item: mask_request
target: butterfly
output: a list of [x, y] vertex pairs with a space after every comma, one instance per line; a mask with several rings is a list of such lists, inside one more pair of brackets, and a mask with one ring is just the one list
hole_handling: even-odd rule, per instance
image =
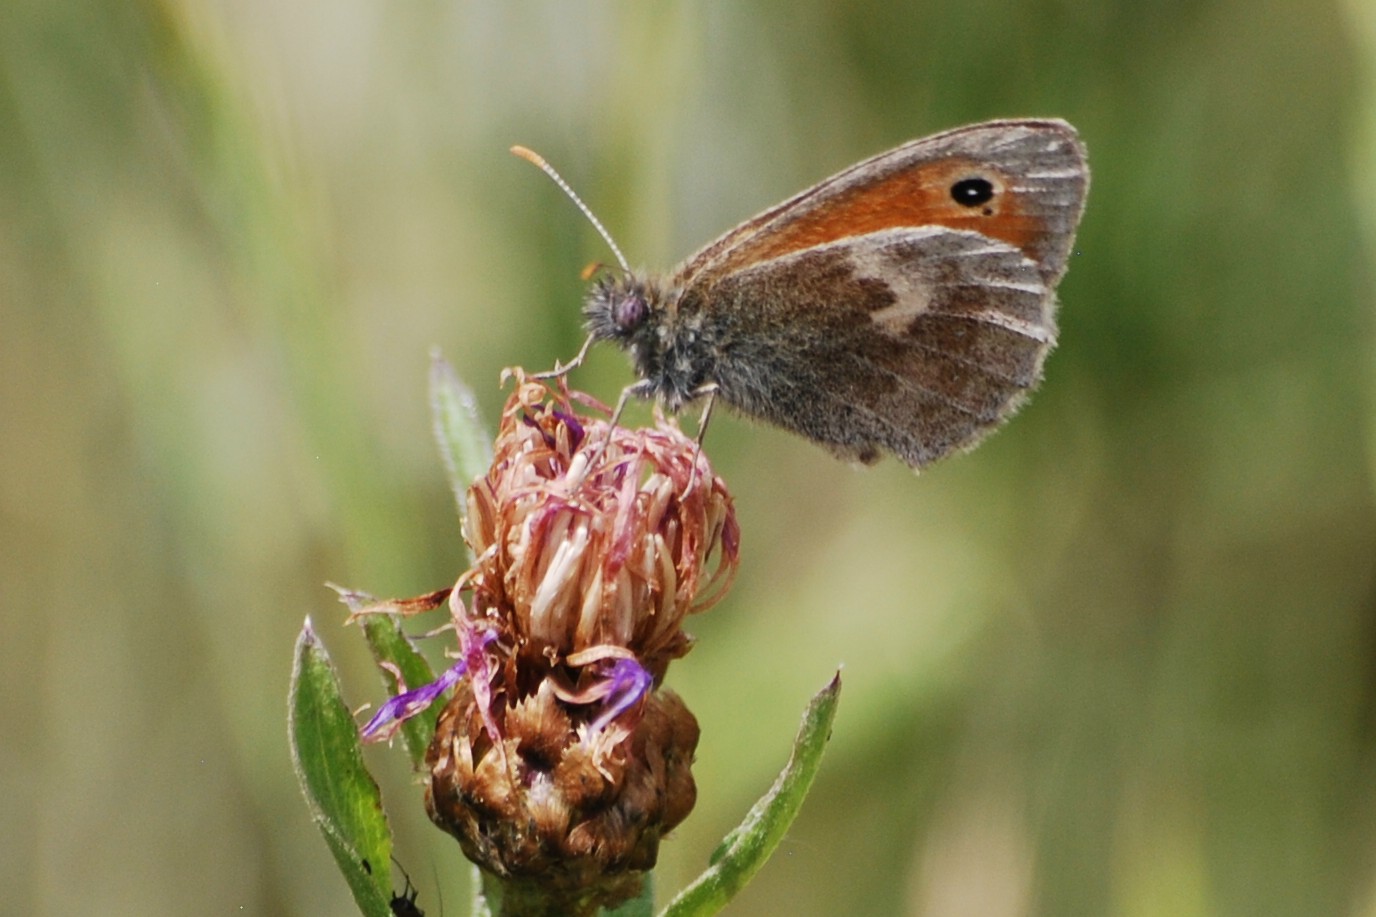
[[1056, 341], [1056, 286], [1065, 271], [1090, 181], [1085, 149], [1072, 126], [1061, 120], [995, 120], [917, 139], [852, 166], [746, 221], [698, 251], [665, 278], [633, 272], [601, 225], [544, 161], [518, 148], [548, 171], [598, 227], [623, 265], [596, 280], [583, 305], [589, 338], [569, 369], [598, 341], [611, 341], [629, 352], [640, 381], [627, 390], [630, 395], [658, 398], [674, 412], [705, 396], [821, 444], [845, 459], [871, 464], [887, 451], [917, 470], [955, 451], [971, 448], [1012, 414], [1041, 380], [1044, 360]]

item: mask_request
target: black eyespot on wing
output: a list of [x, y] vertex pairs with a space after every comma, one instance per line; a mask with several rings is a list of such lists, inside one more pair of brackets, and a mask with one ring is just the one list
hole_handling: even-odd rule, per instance
[[951, 186], [950, 193], [952, 200], [963, 207], [976, 207], [986, 203], [994, 196], [994, 188], [991, 182], [986, 179], [977, 177], [972, 177], [959, 180]]

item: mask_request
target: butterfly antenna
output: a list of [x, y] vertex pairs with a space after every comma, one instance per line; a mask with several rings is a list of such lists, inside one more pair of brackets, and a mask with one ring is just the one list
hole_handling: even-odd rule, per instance
[[538, 167], [547, 174], [572, 201], [595, 228], [613, 252], [623, 271], [630, 274], [630, 269], [627, 261], [610, 234], [589, 208], [550, 164], [538, 154], [520, 145], [510, 147], [510, 152]]

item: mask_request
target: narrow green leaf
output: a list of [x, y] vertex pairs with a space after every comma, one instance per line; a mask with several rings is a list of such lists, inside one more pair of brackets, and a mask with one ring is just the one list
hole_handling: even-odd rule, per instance
[[[397, 617], [387, 614], [361, 616], [360, 621], [368, 645], [382, 675], [384, 684], [390, 697], [432, 682], [436, 677], [431, 666], [404, 632]], [[437, 702], [424, 711], [411, 717], [402, 724], [399, 734], [415, 769], [420, 770], [423, 766], [425, 753], [433, 737], [441, 704]], [[399, 684], [395, 675], [384, 663], [389, 663], [400, 672], [404, 685]]]
[[294, 767], [313, 816], [335, 858], [361, 910], [366, 917], [390, 917], [392, 840], [381, 802], [380, 789], [364, 766], [356, 725], [342, 697], [335, 668], [307, 618], [297, 641], [289, 697], [289, 737]]
[[806, 711], [789, 760], [770, 789], [752, 808], [740, 825], [727, 835], [712, 856], [709, 868], [670, 902], [660, 917], [704, 917], [718, 912], [750, 879], [763, 865], [783, 838], [797, 814], [817, 772], [834, 719], [841, 684], [839, 671], [831, 682], [813, 698]]
[[473, 481], [487, 472], [492, 460], [491, 437], [481, 417], [474, 394], [437, 350], [432, 355], [430, 378], [431, 409], [435, 435], [461, 517], [466, 514], [466, 491]]
[[[415, 598], [380, 600], [369, 594], [330, 583], [326, 583], [349, 609], [352, 617], [360, 623], [390, 699], [408, 691], [427, 686], [436, 680], [430, 665], [401, 627], [400, 619], [441, 608], [451, 593], [450, 589], [441, 589]], [[435, 731], [439, 709], [436, 704], [400, 723], [400, 734], [415, 769], [420, 770], [428, 747]]]

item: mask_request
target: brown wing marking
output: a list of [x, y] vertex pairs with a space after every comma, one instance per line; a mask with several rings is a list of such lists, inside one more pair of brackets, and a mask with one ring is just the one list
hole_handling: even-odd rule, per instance
[[[855, 165], [752, 218], [698, 251], [675, 271], [676, 285], [709, 284], [746, 266], [839, 239], [892, 228], [934, 225], [973, 231], [1014, 246], [1039, 266], [1044, 282], [1059, 279], [1083, 205], [1088, 178], [1083, 149], [1072, 126], [1059, 121], [999, 121], [969, 126], [912, 142]], [[952, 199], [952, 187], [964, 178], [988, 179], [995, 191], [991, 199], [977, 206], [963, 206]]]
[[[1012, 245], [1034, 258], [1038, 255], [1038, 242], [1048, 232], [1045, 216], [1025, 211], [1017, 194], [1007, 194], [1010, 178], [982, 163], [964, 159], [923, 164], [893, 173], [879, 181], [858, 185], [833, 195], [824, 207], [811, 208], [775, 223], [771, 230], [744, 241], [713, 267], [713, 273], [730, 273], [740, 267], [842, 239], [888, 229], [932, 225], [977, 232]], [[985, 204], [971, 208], [955, 203], [949, 189], [963, 178], [981, 176], [995, 185], [995, 195]]]

